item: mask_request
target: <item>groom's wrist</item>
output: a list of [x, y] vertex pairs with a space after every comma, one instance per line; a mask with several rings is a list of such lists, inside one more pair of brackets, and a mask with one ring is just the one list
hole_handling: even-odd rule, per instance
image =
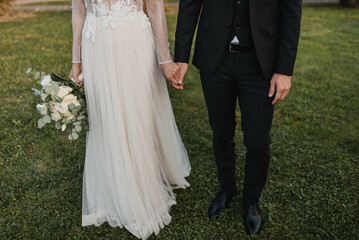
[[175, 53], [174, 60], [174, 62], [178, 62], [187, 63], [188, 65], [190, 57], [191, 56], [188, 56], [184, 54]]

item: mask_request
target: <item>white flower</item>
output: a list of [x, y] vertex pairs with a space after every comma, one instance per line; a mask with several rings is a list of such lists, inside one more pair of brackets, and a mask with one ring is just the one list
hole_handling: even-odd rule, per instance
[[41, 92], [40, 95], [42, 100], [45, 101], [45, 100], [48, 95], [47, 93]]
[[77, 106], [81, 104], [77, 101], [77, 97], [72, 94], [68, 94], [70, 95], [66, 95], [63, 99], [62, 103], [66, 105], [67, 106], [71, 104], [72, 103], [76, 105], [74, 106]]
[[51, 111], [52, 113], [59, 112], [54, 108], [55, 104], [52, 100], [50, 103], [47, 104], [49, 104], [51, 108]]
[[69, 111], [68, 106], [68, 105], [63, 102], [61, 104], [57, 103], [54, 106], [54, 111], [52, 112], [57, 111], [63, 115], [66, 119], [70, 120], [74, 118], [74, 115]]
[[47, 75], [42, 79], [41, 83], [42, 87], [44, 87], [48, 85], [52, 82], [52, 80], [50, 76], [51, 75]]
[[54, 109], [53, 111], [54, 113], [54, 110], [55, 110], [61, 113], [61, 114], [65, 114], [66, 111], [68, 111], [68, 106], [62, 103], [55, 103], [54, 107], [53, 105], [53, 109]]
[[74, 116], [70, 111], [66, 111], [64, 114], [64, 116], [67, 118], [65, 119], [71, 120], [75, 117]]
[[61, 129], [62, 129], [63, 132], [66, 128], [66, 124], [63, 124]]
[[61, 98], [63, 98], [74, 89], [70, 88], [72, 87], [64, 86], [60, 86], [58, 89], [58, 91], [57, 96]]
[[43, 115], [47, 114], [48, 106], [45, 104], [37, 104], [36, 107], [39, 113]]
[[51, 114], [51, 116], [52, 120], [57, 121], [61, 119], [61, 114], [59, 112], [55, 112]]

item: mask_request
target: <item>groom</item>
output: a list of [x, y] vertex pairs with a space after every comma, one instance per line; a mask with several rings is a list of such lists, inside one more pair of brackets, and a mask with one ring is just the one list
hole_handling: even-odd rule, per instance
[[238, 100], [241, 112], [241, 126], [244, 133], [244, 144], [247, 150], [246, 154], [244, 188], [243, 192], [244, 222], [246, 230], [250, 235], [259, 233], [262, 223], [262, 217], [258, 204], [262, 190], [266, 182], [270, 157], [270, 131], [272, 123], [274, 105], [282, 101], [288, 94], [291, 84], [291, 79], [297, 52], [300, 28], [302, 4], [302, 0], [180, 0], [175, 47], [175, 60], [181, 69], [181, 76], [178, 81], [179, 85], [183, 84], [183, 78], [187, 70], [190, 56], [193, 36], [199, 19], [193, 63], [199, 70], [204, 94], [208, 110], [210, 124], [213, 131], [213, 144], [220, 185], [220, 191], [209, 206], [209, 217], [214, 220], [223, 210], [229, 206], [237, 192], [236, 185], [235, 162], [235, 147], [234, 138], [236, 123], [235, 117], [236, 101]]

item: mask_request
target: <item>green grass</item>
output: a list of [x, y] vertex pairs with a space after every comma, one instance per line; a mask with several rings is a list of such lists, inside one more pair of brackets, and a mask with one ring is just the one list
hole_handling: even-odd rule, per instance
[[[216, 170], [211, 147], [211, 133], [208, 123], [206, 110], [197, 70], [191, 67], [186, 78], [186, 90], [181, 92], [169, 89], [179, 128], [191, 160], [193, 171], [188, 180], [191, 184], [190, 189], [176, 191], [178, 204], [172, 208], [173, 221], [157, 236], [149, 239], [359, 239], [359, 181], [359, 96], [359, 11], [331, 6], [308, 6], [304, 8], [301, 40], [292, 89], [288, 98], [276, 107], [272, 135], [272, 158], [268, 183], [263, 193], [261, 204], [266, 222], [261, 235], [253, 238], [246, 235], [242, 226], [241, 193], [230, 210], [226, 210], [217, 221], [207, 220], [207, 208], [218, 189]], [[43, 13], [22, 22], [0, 23], [0, 169], [0, 239], [136, 239], [123, 229], [112, 229], [106, 224], [100, 227], [81, 227], [81, 203], [82, 177], [85, 149], [84, 137], [74, 144], [67, 142], [66, 137], [48, 128], [39, 131], [36, 127], [37, 114], [34, 108], [35, 101], [30, 90], [35, 84], [35, 80], [29, 80], [24, 74], [27, 67], [35, 67], [40, 70], [51, 71], [67, 76], [71, 63], [71, 33], [70, 12]], [[241, 131], [237, 129], [237, 157], [238, 187], [242, 190], [245, 151]], [[172, 15], [168, 17], [171, 47], [173, 47], [176, 16]]]
[[44, 2], [40, 2], [27, 4], [21, 5], [24, 6], [43, 6], [47, 5], [45, 6], [52, 5], [71, 5], [71, 1], [65, 0], [63, 1], [56, 1]]

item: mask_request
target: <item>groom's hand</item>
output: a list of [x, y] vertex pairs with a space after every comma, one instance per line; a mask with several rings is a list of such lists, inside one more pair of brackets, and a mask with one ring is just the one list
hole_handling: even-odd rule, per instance
[[182, 85], [178, 83], [178, 81], [180, 74], [181, 69], [179, 68], [177, 64], [173, 62], [169, 62], [169, 63], [162, 64], [160, 65], [161, 71], [164, 76], [170, 84], [171, 85], [175, 88], [178, 89], [183, 89], [183, 87]]
[[291, 76], [284, 75], [282, 74], [274, 73], [271, 80], [271, 84], [269, 92], [269, 97], [271, 97], [273, 96], [275, 91], [276, 91], [275, 98], [272, 103], [273, 105], [280, 102], [285, 99], [288, 94], [291, 87]]
[[184, 81], [184, 77], [187, 72], [188, 68], [188, 64], [186, 63], [181, 62], [177, 62], [177, 64], [181, 70], [180, 75], [178, 81], [178, 83], [182, 85], [183, 86]]

